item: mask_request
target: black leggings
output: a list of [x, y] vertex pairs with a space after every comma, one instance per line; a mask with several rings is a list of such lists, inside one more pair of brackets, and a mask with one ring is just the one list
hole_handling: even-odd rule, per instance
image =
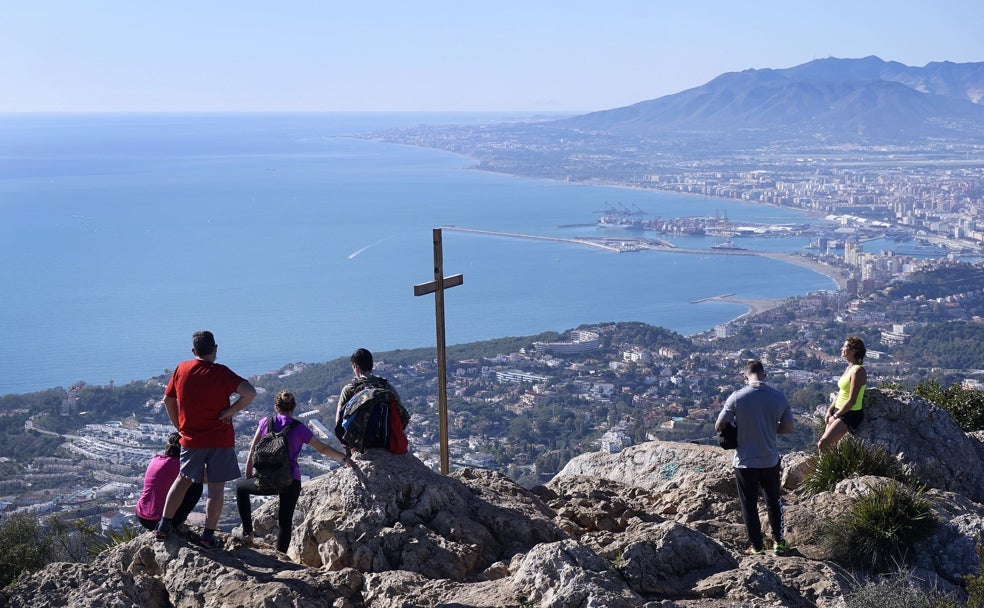
[[[279, 528], [277, 546], [278, 551], [286, 553], [291, 538], [293, 516], [301, 489], [301, 484], [300, 480], [295, 479], [290, 486], [279, 494], [279, 501], [278, 522]], [[250, 495], [274, 495], [275, 493], [260, 489], [256, 476], [251, 478], [241, 479], [237, 482], [236, 497], [237, 506], [243, 526], [243, 535], [253, 535], [252, 511]]]

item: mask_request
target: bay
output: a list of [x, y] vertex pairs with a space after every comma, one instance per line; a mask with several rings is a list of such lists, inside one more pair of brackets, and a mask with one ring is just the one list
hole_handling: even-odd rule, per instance
[[[0, 394], [33, 391], [83, 380], [91, 384], [120, 383], [157, 376], [190, 355], [190, 334], [205, 327], [216, 333], [220, 360], [244, 375], [270, 371], [290, 362], [319, 362], [346, 355], [360, 345], [378, 351], [434, 344], [434, 296], [413, 297], [412, 286], [433, 279], [432, 228], [452, 225], [486, 230], [553, 236], [612, 234], [591, 225], [607, 203], [635, 206], [660, 217], [725, 214], [732, 219], [778, 223], [813, 221], [798, 212], [729, 201], [514, 177], [474, 170], [470, 159], [444, 152], [347, 137], [388, 127], [511, 120], [515, 115], [369, 114], [316, 115], [0, 115]], [[463, 273], [465, 283], [446, 292], [448, 344], [572, 328], [585, 323], [637, 320], [692, 335], [744, 313], [737, 303], [691, 301], [726, 293], [749, 299], [782, 298], [835, 287], [833, 280], [809, 270], [765, 258], [644, 252], [618, 254], [568, 243], [526, 240], [444, 230], [445, 275]], [[762, 250], [800, 250], [805, 239], [744, 239], [741, 246]], [[716, 238], [680, 239], [685, 246], [714, 244]]]

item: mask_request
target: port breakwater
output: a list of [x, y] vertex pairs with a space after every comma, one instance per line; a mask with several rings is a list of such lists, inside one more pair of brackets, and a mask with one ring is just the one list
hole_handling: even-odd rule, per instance
[[440, 227], [445, 230], [504, 237], [562, 242], [598, 248], [617, 253], [644, 251], [661, 251], [677, 253], [709, 254], [722, 255], [757, 255], [757, 252], [740, 249], [688, 248], [682, 248], [672, 243], [659, 239], [652, 239], [616, 237], [556, 237], [461, 227], [451, 225]]
[[644, 251], [658, 251], [676, 253], [723, 255], [760, 256], [810, 269], [833, 280], [840, 291], [847, 288], [847, 278], [840, 269], [804, 255], [780, 252], [761, 252], [743, 249], [682, 248], [663, 240], [631, 238], [596, 237], [583, 237], [569, 238], [506, 232], [447, 225], [440, 228], [444, 230], [510, 238], [517, 238], [567, 243], [593, 247], [616, 253]]
[[597, 240], [585, 238], [575, 238], [555, 237], [498, 231], [460, 227], [456, 226], [441, 226], [442, 230], [453, 231], [511, 238], [517, 238], [558, 242], [563, 242], [576, 244], [590, 246], [618, 253], [624, 251], [614, 245], [608, 244], [607, 240]]

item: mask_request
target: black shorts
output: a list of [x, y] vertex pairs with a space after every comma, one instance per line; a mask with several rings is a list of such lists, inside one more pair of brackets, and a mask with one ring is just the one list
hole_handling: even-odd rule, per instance
[[840, 416], [839, 419], [844, 422], [852, 433], [856, 431], [863, 420], [863, 410], [852, 410]]

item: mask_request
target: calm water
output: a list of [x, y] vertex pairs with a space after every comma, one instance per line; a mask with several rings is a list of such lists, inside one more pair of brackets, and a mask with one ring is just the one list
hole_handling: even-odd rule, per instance
[[[215, 331], [221, 360], [243, 375], [272, 370], [292, 361], [318, 362], [346, 355], [360, 345], [376, 350], [434, 345], [434, 297], [413, 297], [412, 285], [433, 280], [432, 228], [444, 225], [557, 236], [603, 233], [590, 225], [607, 202], [634, 205], [656, 216], [727, 214], [730, 218], [781, 223], [805, 221], [800, 214], [734, 202], [516, 178], [471, 170], [469, 159], [438, 151], [359, 140], [344, 136], [390, 126], [490, 121], [490, 115], [117, 116], [0, 117], [0, 332], [0, 394], [68, 385], [80, 379], [96, 384], [148, 378], [190, 356], [190, 334], [203, 327]], [[741, 305], [690, 301], [727, 292], [746, 298], [775, 298], [834, 288], [833, 281], [814, 272], [762, 258], [656, 253], [615, 254], [587, 247], [444, 231], [445, 275], [463, 273], [465, 283], [446, 292], [448, 344], [572, 328], [584, 323], [629, 320], [660, 325], [690, 335], [743, 314]], [[742, 240], [751, 249], [800, 249], [805, 240]], [[680, 244], [708, 246], [717, 239], [682, 239]]]

